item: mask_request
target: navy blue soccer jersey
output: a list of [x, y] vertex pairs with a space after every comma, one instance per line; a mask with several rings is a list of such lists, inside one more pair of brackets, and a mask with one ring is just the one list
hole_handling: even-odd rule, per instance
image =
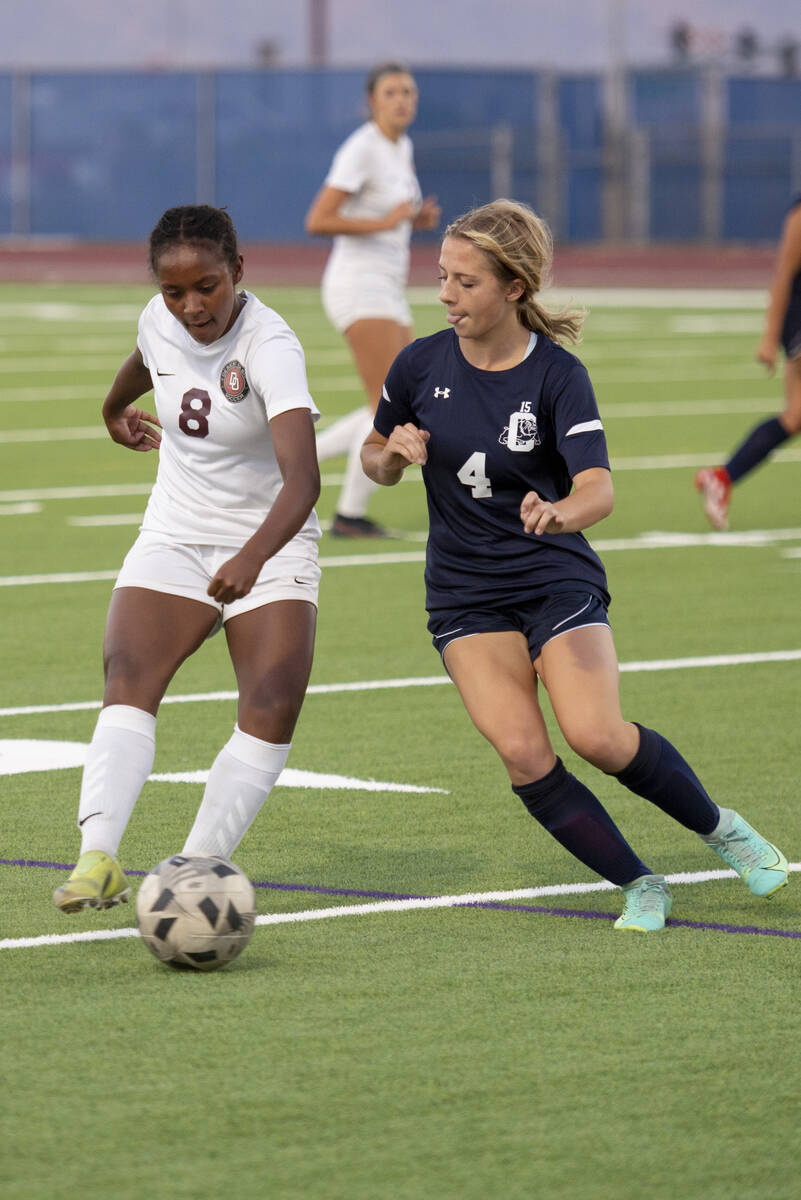
[[589, 590], [609, 603], [604, 566], [581, 533], [536, 536], [524, 532], [519, 512], [522, 499], [531, 489], [552, 503], [569, 495], [574, 475], [589, 468], [609, 468], [606, 443], [594, 393], [587, 372], [579, 360], [540, 333], [533, 351], [517, 366], [500, 372], [477, 369], [463, 357], [455, 331], [448, 329], [414, 342], [400, 353], [390, 369], [374, 422], [376, 430], [387, 438], [396, 425], [410, 423], [429, 432], [427, 464], [423, 468], [429, 516], [426, 574], [427, 610], [477, 605], [513, 605], [516, 600], [566, 591]]

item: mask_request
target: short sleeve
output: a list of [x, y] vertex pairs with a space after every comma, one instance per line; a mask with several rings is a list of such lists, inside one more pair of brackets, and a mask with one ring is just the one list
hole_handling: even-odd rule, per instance
[[151, 365], [151, 356], [149, 332], [152, 324], [152, 310], [155, 298], [141, 311], [138, 321], [137, 346], [140, 352], [145, 367], [149, 370]]
[[288, 327], [275, 333], [255, 348], [248, 366], [248, 373], [251, 384], [263, 400], [268, 420], [284, 412], [297, 408], [308, 408], [316, 421], [319, 413], [309, 391], [305, 365], [305, 357], [299, 341]]
[[571, 365], [562, 375], [551, 396], [553, 419], [557, 447], [567, 466], [571, 479], [581, 471], [597, 467], [610, 468], [605, 436], [594, 391], [586, 369], [578, 360], [573, 360]]
[[340, 147], [335, 154], [324, 184], [352, 195], [360, 191], [368, 179], [371, 165], [371, 157], [364, 138], [360, 135], [361, 131], [355, 131]]
[[387, 439], [395, 427], [414, 421], [412, 408], [412, 391], [409, 367], [409, 352], [407, 348], [398, 355], [391, 366], [382, 389], [382, 396], [379, 402], [374, 421], [374, 429]]

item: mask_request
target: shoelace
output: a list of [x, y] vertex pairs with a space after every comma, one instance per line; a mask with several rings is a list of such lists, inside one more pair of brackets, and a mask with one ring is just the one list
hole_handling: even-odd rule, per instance
[[634, 893], [627, 897], [625, 917], [650, 912], [662, 912], [665, 893], [662, 887], [656, 883], [646, 883]]
[[722, 855], [730, 862], [730, 857], [735, 857], [749, 869], [763, 864], [764, 847], [758, 846], [752, 838], [746, 833], [742, 833], [734, 830], [720, 838]]

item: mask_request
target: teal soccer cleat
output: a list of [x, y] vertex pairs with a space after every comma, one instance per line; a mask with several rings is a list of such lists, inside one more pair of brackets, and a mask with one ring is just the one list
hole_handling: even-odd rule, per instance
[[717, 853], [744, 881], [755, 896], [768, 899], [788, 883], [788, 863], [783, 853], [774, 845], [766, 840], [734, 810], [720, 808], [721, 818], [717, 829], [710, 836], [701, 836], [704, 843]]
[[614, 922], [614, 928], [618, 929], [645, 932], [655, 932], [663, 929], [672, 907], [672, 896], [664, 877], [660, 875], [645, 875], [622, 888], [625, 900], [623, 914]]

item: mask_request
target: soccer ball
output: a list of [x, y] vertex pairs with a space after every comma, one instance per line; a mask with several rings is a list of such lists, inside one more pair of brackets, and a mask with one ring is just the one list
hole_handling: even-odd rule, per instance
[[149, 950], [161, 961], [173, 967], [188, 967], [203, 971], [212, 971], [224, 966], [239, 955], [249, 942], [255, 923], [255, 898], [252, 885], [240, 868], [222, 857], [176, 854], [160, 862], [145, 878], [138, 892], [136, 903], [137, 921], [142, 938]]

